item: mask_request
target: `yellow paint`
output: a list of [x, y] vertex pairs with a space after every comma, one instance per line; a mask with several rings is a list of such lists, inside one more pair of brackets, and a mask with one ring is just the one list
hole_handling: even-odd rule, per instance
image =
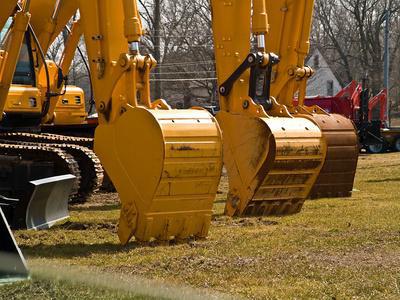
[[82, 89], [77, 87], [72, 86], [68, 86], [66, 89], [65, 94], [59, 97], [57, 103], [54, 114], [53, 123], [55, 125], [73, 125], [86, 124], [87, 112], [86, 113], [85, 100], [84, 93]]

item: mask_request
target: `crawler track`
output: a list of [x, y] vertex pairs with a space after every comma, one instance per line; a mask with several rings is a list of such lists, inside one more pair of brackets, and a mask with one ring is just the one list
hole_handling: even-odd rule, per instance
[[46, 133], [40, 134], [20, 132], [9, 132], [5, 133], [0, 133], [0, 138], [3, 139], [10, 140], [14, 141], [47, 143], [48, 144], [71, 144], [86, 147], [90, 149], [93, 149], [94, 142], [94, 138], [86, 138], [82, 137], [66, 136], [54, 134], [50, 134]]
[[81, 182], [82, 178], [78, 164], [74, 157], [63, 150], [58, 148], [53, 147], [49, 147], [42, 145], [29, 145], [8, 143], [0, 140], [0, 154], [10, 156], [18, 156], [26, 160], [49, 161], [53, 161], [56, 171], [56, 175], [73, 174], [76, 178], [71, 194], [71, 198], [74, 199], [79, 198], [79, 187], [81, 186]]
[[100, 161], [92, 150], [82, 145], [90, 145], [92, 139], [54, 135], [25, 133], [6, 133], [4, 134], [0, 134], [0, 143], [17, 145], [25, 147], [43, 147], [51, 149], [58, 149], [65, 152], [77, 162], [81, 177], [80, 183], [76, 194], [73, 198], [73, 202], [83, 202], [94, 192], [98, 191], [103, 181], [103, 170]]

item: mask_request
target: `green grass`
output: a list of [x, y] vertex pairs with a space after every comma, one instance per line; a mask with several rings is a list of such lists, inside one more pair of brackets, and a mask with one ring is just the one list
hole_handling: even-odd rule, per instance
[[[179, 291], [201, 294], [206, 291], [258, 299], [310, 299], [368, 299], [372, 298], [400, 299], [400, 154], [361, 156], [355, 186], [357, 190], [351, 199], [326, 199], [315, 201], [307, 201], [301, 214], [282, 218], [231, 219], [222, 215], [224, 198], [227, 188], [227, 179], [223, 178], [215, 208], [215, 214], [208, 240], [171, 245], [143, 245], [133, 242], [125, 247], [120, 246], [116, 234], [116, 225], [119, 214], [116, 195], [95, 195], [90, 203], [73, 209], [69, 222], [48, 231], [34, 232], [20, 231], [15, 234], [33, 272], [33, 281], [0, 288], [0, 295], [13, 294], [16, 299], [74, 299], [97, 298], [102, 299], [140, 296], [140, 291], [135, 291], [124, 285], [110, 284], [112, 276], [128, 282], [135, 282], [135, 278], [155, 280], [154, 286], [167, 285], [157, 294], [143, 290], [143, 295], [152, 295], [157, 298], [164, 294], [167, 298], [186, 298]], [[76, 268], [85, 268], [86, 274], [92, 274], [77, 280], [72, 280], [75, 276], [62, 276], [58, 279], [51, 275], [42, 275], [58, 266], [71, 267], [72, 274]], [[94, 282], [88, 279], [102, 276], [104, 283]], [[175, 293], [165, 294], [163, 289], [170, 290], [170, 284]], [[188, 287], [197, 288], [191, 291]]]

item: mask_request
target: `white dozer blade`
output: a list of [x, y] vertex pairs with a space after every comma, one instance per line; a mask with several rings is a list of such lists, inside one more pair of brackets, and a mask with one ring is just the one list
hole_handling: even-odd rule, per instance
[[64, 175], [60, 176], [56, 176], [30, 182], [33, 189], [26, 211], [26, 228], [40, 230], [49, 228], [56, 223], [70, 217], [69, 216], [68, 203], [71, 190], [76, 177], [72, 175]]
[[29, 272], [24, 258], [17, 244], [6, 219], [0, 206], [0, 285], [13, 282], [27, 279], [29, 276]]

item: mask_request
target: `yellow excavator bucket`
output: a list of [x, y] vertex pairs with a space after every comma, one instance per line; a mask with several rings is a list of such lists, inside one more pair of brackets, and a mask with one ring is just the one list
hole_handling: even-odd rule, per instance
[[[95, 133], [94, 149], [118, 193], [121, 201], [121, 209], [118, 232], [121, 243], [125, 244], [133, 237], [141, 241], [184, 239], [188, 237], [206, 237], [210, 226], [213, 204], [216, 195], [222, 168], [222, 145], [220, 129], [215, 119], [205, 110], [200, 109], [180, 110], [172, 110], [164, 100], [160, 99], [153, 101], [150, 96], [150, 73], [157, 63], [151, 55], [141, 55], [140, 50], [140, 40], [143, 33], [136, 0], [120, 1], [113, 0], [99, 1], [57, 1], [58, 22], [52, 22], [58, 29], [69, 14], [79, 8], [80, 24], [85, 41], [99, 123]], [[39, 23], [35, 28], [40, 29]]]
[[[310, 198], [333, 197], [344, 197], [351, 196], [356, 171], [359, 152], [357, 135], [355, 127], [351, 120], [339, 115], [326, 113], [318, 107], [304, 107], [304, 101], [306, 90], [307, 79], [314, 74], [310, 67], [304, 66], [305, 57], [309, 54], [309, 39], [313, 14], [314, 0], [281, 0], [269, 1], [265, 0], [266, 8], [269, 17], [270, 29], [266, 38], [267, 50], [276, 53], [280, 58], [280, 63], [273, 68], [274, 79], [271, 85], [271, 94], [281, 104], [286, 105], [295, 117], [307, 118], [319, 127], [327, 144], [327, 154], [324, 165], [310, 194]], [[293, 102], [296, 93], [298, 93], [300, 107], [294, 107]]]
[[358, 138], [352, 121], [340, 115], [334, 114], [327, 115], [323, 114], [314, 114], [313, 119], [320, 128], [327, 142], [328, 149], [326, 158], [322, 169], [315, 184], [312, 189], [310, 195], [311, 198], [336, 197], [350, 197], [353, 187], [357, 167], [359, 151]]
[[[231, 216], [280, 215], [296, 213], [300, 211], [305, 200], [308, 196], [322, 167], [326, 153], [326, 144], [317, 125], [305, 118], [294, 118], [285, 107], [270, 99], [267, 90], [269, 86], [268, 73], [273, 56], [264, 52], [263, 46], [259, 45], [257, 52], [251, 52], [249, 38], [252, 33], [256, 36], [263, 34], [269, 29], [263, 1], [240, 0], [232, 1], [212, 0], [212, 4], [214, 41], [219, 85], [221, 111], [217, 116], [223, 134], [224, 152], [224, 162], [229, 176], [229, 191], [226, 208], [226, 213]], [[257, 85], [261, 79], [262, 86]]]
[[137, 107], [129, 110], [113, 125], [99, 125], [96, 131], [95, 142], [96, 151], [120, 195], [122, 205], [119, 228], [120, 242], [125, 243], [133, 236], [142, 241], [181, 239], [191, 236], [206, 237], [210, 224], [212, 213], [212, 208], [220, 178], [222, 166], [222, 148], [220, 130], [214, 118], [205, 110], [153, 110]]
[[291, 214], [299, 212], [315, 181], [323, 162], [325, 149], [324, 144], [321, 138], [321, 133], [317, 126], [308, 120], [295, 118], [253, 118], [221, 112], [217, 117], [224, 134], [224, 161], [228, 171], [230, 188], [225, 212], [229, 215], [247, 216], [262, 215], [280, 215]]

